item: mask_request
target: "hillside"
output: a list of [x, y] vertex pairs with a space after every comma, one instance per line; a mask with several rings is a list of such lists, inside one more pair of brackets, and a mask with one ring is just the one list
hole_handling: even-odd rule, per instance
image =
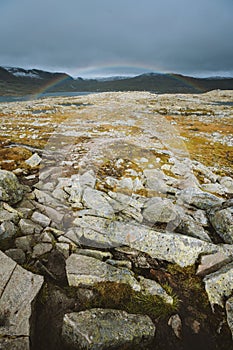
[[7, 67], [0, 67], [0, 96], [22, 96], [30, 94], [34, 94], [40, 92], [62, 92], [75, 91], [79, 92], [88, 91], [94, 92], [117, 91], [148, 91], [158, 93], [200, 93], [218, 89], [225, 90], [233, 90], [233, 78], [195, 78], [178, 74], [160, 74], [154, 73], [144, 74], [133, 77], [129, 77], [102, 79], [92, 79], [74, 78], [65, 73], [53, 73], [35, 69], [27, 70], [21, 68]]

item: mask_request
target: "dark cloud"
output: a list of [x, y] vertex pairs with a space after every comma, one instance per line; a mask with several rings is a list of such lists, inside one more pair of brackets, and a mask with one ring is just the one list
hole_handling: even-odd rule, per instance
[[233, 76], [233, 0], [198, 0], [194, 1], [180, 0], [143, 0], [68, 0], [64, 1], [56, 0], [0, 0], [0, 65], [13, 65], [27, 67], [34, 67], [68, 71], [76, 75], [81, 75], [99, 67], [101, 72], [104, 72], [103, 66], [107, 68], [106, 72], [121, 73], [117, 66], [122, 66], [122, 73], [129, 67], [129, 73], [133, 73], [133, 66], [137, 72], [140, 67], [142, 71], [173, 71], [192, 74], [197, 73], [203, 74], [208, 73], [228, 72]]

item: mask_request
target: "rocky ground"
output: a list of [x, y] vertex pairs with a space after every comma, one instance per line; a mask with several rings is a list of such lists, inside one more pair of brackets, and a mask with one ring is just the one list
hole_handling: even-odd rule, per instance
[[77, 349], [230, 349], [232, 345], [233, 323], [233, 227], [232, 114], [233, 96], [231, 91], [214, 91], [200, 95], [158, 95], [140, 92], [122, 93], [105, 93], [79, 97], [62, 97], [23, 102], [0, 103], [1, 130], [0, 141], [0, 246], [1, 250], [0, 293], [0, 349], [30, 349], [34, 350]]

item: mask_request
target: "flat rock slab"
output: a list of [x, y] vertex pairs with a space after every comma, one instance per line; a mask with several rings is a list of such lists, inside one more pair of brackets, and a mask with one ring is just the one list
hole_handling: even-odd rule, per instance
[[212, 307], [213, 308], [215, 304], [219, 305], [223, 307], [224, 307], [223, 300], [225, 297], [229, 297], [232, 293], [233, 289], [233, 263], [229, 263], [231, 264], [226, 265], [216, 272], [209, 275], [204, 278], [205, 288], [208, 295], [209, 300]]
[[1, 252], [0, 253], [1, 268], [0, 281], [0, 309], [2, 322], [0, 332], [0, 336], [8, 337], [17, 336], [25, 336], [29, 337], [30, 331], [31, 304], [39, 291], [43, 283], [43, 277], [32, 273], [24, 269], [18, 265], [11, 259]]
[[112, 242], [116, 245], [126, 245], [132, 248], [139, 250], [148, 254], [153, 258], [167, 261], [178, 264], [182, 267], [193, 265], [201, 254], [208, 254], [217, 252], [219, 250], [217, 246], [211, 243], [206, 242], [199, 239], [175, 233], [163, 233], [147, 228], [146, 226], [107, 220], [93, 217], [87, 217], [80, 219], [75, 219], [75, 225], [79, 226], [82, 230], [82, 234], [87, 240], [89, 237], [89, 246], [99, 246], [105, 242]]
[[90, 309], [83, 312], [66, 314], [64, 317], [63, 322], [62, 336], [66, 344], [73, 346], [74, 349], [97, 350], [109, 350], [114, 348], [118, 348], [126, 346], [132, 346], [136, 349], [142, 348], [147, 345], [153, 340], [155, 332], [155, 327], [151, 320], [148, 316], [141, 315], [129, 314], [124, 311], [109, 309]]
[[130, 270], [121, 268], [117, 268], [99, 260], [92, 257], [76, 254], [72, 254], [66, 261], [66, 270], [68, 282], [70, 286], [81, 287], [81, 286], [88, 287], [100, 282], [108, 282], [125, 283], [131, 286], [131, 288], [137, 291], [141, 289], [140, 285], [134, 277], [132, 272]]

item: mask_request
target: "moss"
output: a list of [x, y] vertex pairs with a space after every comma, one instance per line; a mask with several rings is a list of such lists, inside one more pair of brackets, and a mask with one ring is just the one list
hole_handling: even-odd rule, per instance
[[152, 318], [162, 318], [166, 317], [171, 314], [178, 309], [178, 298], [175, 297], [173, 305], [168, 304], [164, 302], [162, 298], [158, 296], [148, 295], [141, 292], [137, 292], [131, 289], [128, 285], [124, 284], [109, 282], [95, 284], [93, 289], [97, 294], [97, 296], [90, 306], [91, 307], [115, 308], [127, 311], [127, 312], [132, 313], [146, 314]]

